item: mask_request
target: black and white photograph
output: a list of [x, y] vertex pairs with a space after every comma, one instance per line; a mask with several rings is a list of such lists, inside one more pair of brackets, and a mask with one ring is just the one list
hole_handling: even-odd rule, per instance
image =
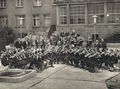
[[120, 89], [120, 0], [0, 0], [0, 89]]

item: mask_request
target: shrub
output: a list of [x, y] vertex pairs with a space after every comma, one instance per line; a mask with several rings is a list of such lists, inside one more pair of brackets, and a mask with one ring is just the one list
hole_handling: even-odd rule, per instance
[[2, 27], [1, 25], [0, 30], [0, 41], [5, 42], [0, 44], [0, 45], [5, 44], [4, 46], [10, 44], [14, 42], [17, 37], [16, 33], [17, 34], [11, 27]]

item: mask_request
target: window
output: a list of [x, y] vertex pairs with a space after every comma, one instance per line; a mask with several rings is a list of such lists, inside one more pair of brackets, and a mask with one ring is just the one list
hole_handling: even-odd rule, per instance
[[55, 4], [56, 0], [52, 0], [52, 5], [57, 5]]
[[33, 26], [35, 27], [39, 27], [40, 25], [40, 19], [39, 15], [33, 15]]
[[120, 13], [120, 3], [116, 2], [118, 3], [112, 3], [114, 2], [110, 3], [107, 3], [107, 9], [108, 13]]
[[40, 0], [33, 0], [34, 4], [34, 6], [41, 6], [42, 5], [42, 1]]
[[59, 13], [60, 11], [59, 16], [59, 23], [62, 24], [67, 24], [67, 7], [65, 6], [60, 6]]
[[26, 26], [25, 25], [25, 16], [23, 15], [20, 15], [16, 16], [16, 26], [19, 27], [21, 26], [22, 27]]
[[6, 6], [6, 0], [0, 0], [0, 8], [5, 8]]
[[23, 7], [23, 0], [16, 0], [16, 7]]
[[70, 5], [70, 24], [85, 24], [85, 6], [83, 5]]
[[92, 4], [88, 4], [88, 14], [99, 14], [104, 13], [104, 3], [96, 3]]
[[96, 15], [97, 15], [97, 23], [104, 23], [104, 3], [91, 3], [93, 4], [88, 4], [88, 23], [90, 24], [94, 23], [94, 20], [93, 16]]
[[110, 23], [120, 23], [120, 3], [116, 2], [118, 3], [107, 3], [107, 12], [109, 15], [107, 18], [107, 22]]
[[0, 16], [0, 25], [3, 26], [8, 26], [8, 17], [6, 16]]
[[120, 14], [110, 14], [107, 18], [107, 22], [110, 23], [120, 23]]
[[50, 14], [46, 14], [45, 16], [44, 14], [44, 26], [50, 26], [51, 24], [51, 19]]

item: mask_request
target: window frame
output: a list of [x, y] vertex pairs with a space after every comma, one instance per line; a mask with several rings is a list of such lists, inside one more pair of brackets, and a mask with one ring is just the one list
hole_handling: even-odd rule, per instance
[[[120, 2], [115, 2], [113, 3], [113, 2], [109, 2], [107, 3], [107, 12], [110, 15], [107, 17], [107, 22], [108, 24], [117, 24], [120, 23]], [[110, 4], [114, 7], [111, 7], [111, 6], [109, 7]], [[111, 8], [113, 9], [111, 10]], [[116, 7], [119, 6], [119, 7]], [[118, 8], [116, 9], [116, 8]], [[117, 4], [117, 5], [116, 4]], [[119, 4], [119, 5], [118, 5]], [[118, 10], [119, 9], [119, 10]], [[119, 11], [119, 12], [118, 11]]]
[[[103, 2], [100, 2], [100, 3], [89, 3], [87, 4], [87, 12], [88, 14], [87, 14], [87, 18], [89, 19], [87, 21], [88, 24], [94, 24], [94, 18], [93, 17], [95, 15], [97, 16], [97, 24], [104, 24], [105, 23], [105, 13], [104, 13], [105, 12], [104, 3]], [[91, 4], [91, 9], [89, 6]], [[90, 8], [92, 12], [90, 12]], [[93, 5], [92, 4], [93, 4]], [[94, 7], [93, 7], [94, 6]], [[93, 8], [94, 8], [94, 9]]]
[[16, 7], [19, 8], [23, 8], [24, 6], [24, 0], [16, 0]]
[[[59, 18], [59, 23], [60, 25], [67, 25], [68, 24], [68, 12], [67, 12], [67, 6], [65, 5], [59, 7], [59, 17], [58, 18]], [[66, 11], [65, 12], [61, 12], [61, 8], [66, 8]], [[64, 22], [66, 17], [66, 22]], [[60, 19], [63, 18], [63, 20]], [[62, 14], [61, 14], [62, 13]], [[64, 13], [64, 14], [63, 13]], [[66, 13], [66, 14], [65, 14]], [[63, 20], [64, 20], [64, 21]], [[62, 21], [63, 21], [63, 22]]]
[[2, 9], [6, 8], [6, 2], [8, 1], [4, 0], [0, 0], [0, 9]]
[[[41, 19], [40, 19], [40, 15], [39, 14], [34, 14], [32, 16], [33, 19], [32, 20], [33, 21], [33, 27], [40, 27], [41, 26]], [[37, 25], [34, 25], [37, 24]], [[34, 24], [34, 23], [36, 23]], [[35, 21], [35, 22], [34, 22]]]
[[42, 0], [33, 0], [33, 7], [41, 7], [42, 5]]
[[[44, 27], [50, 27], [51, 25], [51, 15], [49, 14], [45, 14], [43, 15], [44, 17]], [[47, 26], [46, 24], [46, 20], [47, 20]], [[49, 22], [49, 23], [48, 24], [48, 22]], [[47, 18], [47, 19], [46, 19], [46, 18]]]
[[56, 6], [56, 3], [54, 3], [58, 0], [52, 0], [52, 5], [55, 6]]
[[[70, 25], [85, 25], [86, 24], [85, 20], [86, 21], [85, 15], [86, 15], [85, 11], [85, 4], [71, 4], [69, 7], [69, 21]], [[84, 11], [79, 10], [82, 8], [75, 8], [77, 7], [84, 7], [84, 8], [81, 9]], [[71, 17], [74, 17], [73, 18], [73, 23], [71, 23]], [[74, 9], [72, 12], [71, 10], [71, 5], [73, 10]], [[74, 19], [76, 16], [77, 19], [76, 20]], [[80, 18], [81, 20], [79, 23]], [[83, 20], [84, 18], [84, 22]], [[72, 7], [72, 5], [73, 5], [73, 6]], [[73, 7], [74, 7], [74, 8], [73, 9]], [[76, 9], [77, 10], [75, 10], [75, 9]], [[74, 16], [72, 16], [72, 15], [73, 15]], [[75, 22], [75, 23], [74, 24], [74, 22]]]
[[[6, 15], [0, 15], [0, 22], [1, 26], [8, 26], [9, 22], [8, 21], [8, 16]], [[1, 17], [4, 21], [5, 20], [2, 24], [1, 19]]]
[[[20, 28], [21, 26], [22, 28], [26, 26], [26, 20], [25, 15], [15, 15], [15, 26]], [[23, 21], [21, 22], [24, 24], [20, 25], [20, 19], [21, 17]], [[20, 17], [20, 18], [19, 19], [19, 17]]]

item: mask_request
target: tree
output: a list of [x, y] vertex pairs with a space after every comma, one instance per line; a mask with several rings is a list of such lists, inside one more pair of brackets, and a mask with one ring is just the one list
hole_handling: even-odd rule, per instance
[[4, 27], [0, 26], [0, 42], [3, 42], [1, 43], [0, 43], [0, 47], [2, 44], [2, 47], [4, 43], [4, 46], [4, 47], [0, 48], [0, 50], [6, 46], [5, 45], [8, 45], [14, 42], [17, 37], [16, 33], [17, 34], [11, 27]]

